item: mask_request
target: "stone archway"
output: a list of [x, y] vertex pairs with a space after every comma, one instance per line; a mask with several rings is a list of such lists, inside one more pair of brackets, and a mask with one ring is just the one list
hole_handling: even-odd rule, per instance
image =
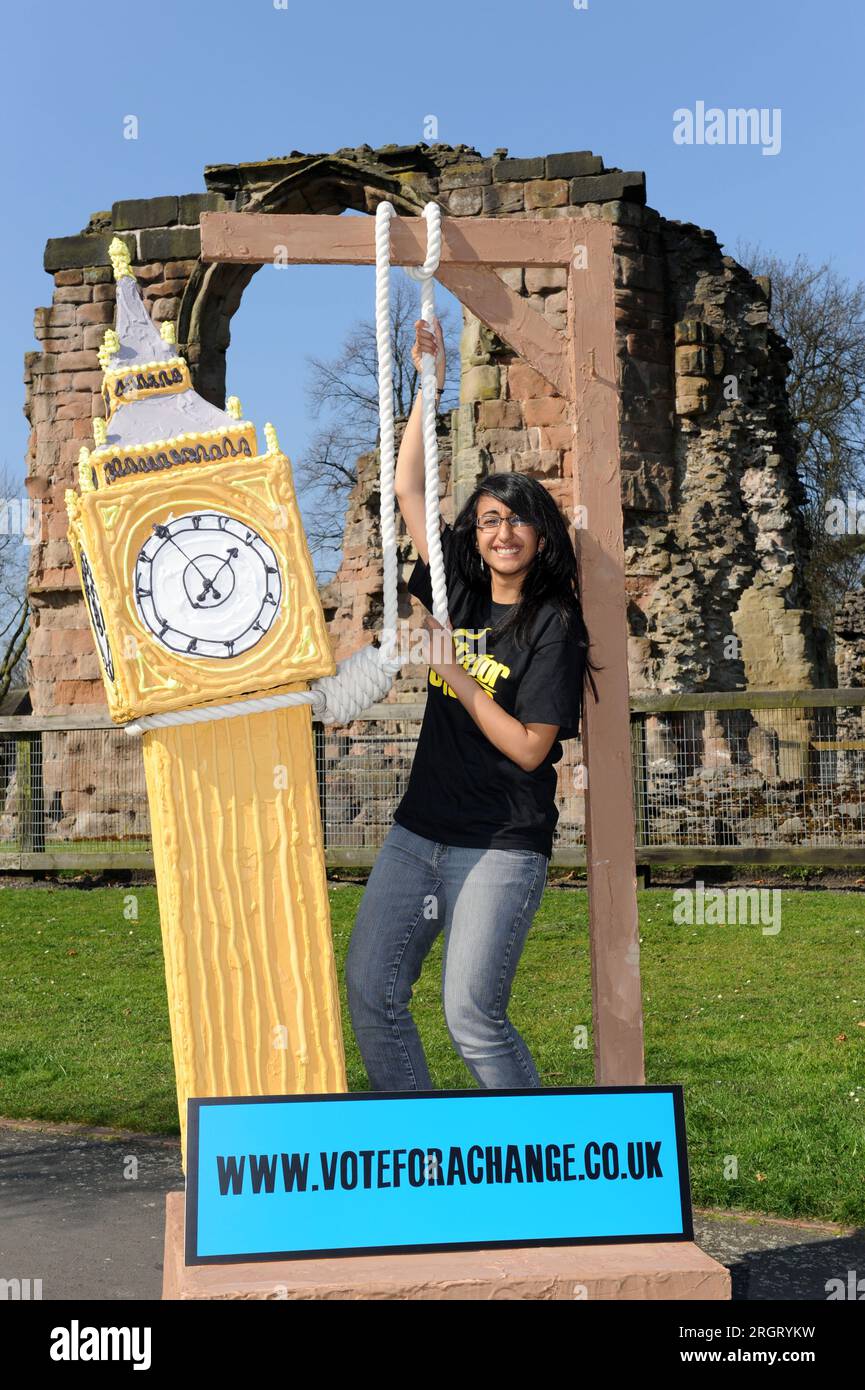
[[[312, 162], [288, 177], [279, 177], [244, 200], [241, 210], [248, 213], [315, 212], [324, 215], [339, 215], [348, 210], [374, 214], [376, 204], [383, 199], [391, 201], [400, 215], [419, 213], [426, 199], [405, 191], [382, 170], [366, 170], [351, 162], [333, 157]], [[187, 283], [180, 305], [177, 324], [177, 339], [192, 369], [198, 390], [215, 404], [223, 404], [225, 395], [226, 354], [230, 339], [230, 323], [258, 267], [199, 262]]]

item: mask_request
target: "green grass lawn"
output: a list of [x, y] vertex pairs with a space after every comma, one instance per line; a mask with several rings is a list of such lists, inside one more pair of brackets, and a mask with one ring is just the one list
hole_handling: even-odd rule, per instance
[[[647, 1082], [683, 1083], [694, 1202], [700, 1206], [732, 1207], [852, 1223], [865, 1222], [865, 898], [860, 894], [784, 891], [781, 931], [766, 937], [759, 926], [676, 926], [672, 890], [652, 889], [640, 893]], [[91, 891], [11, 889], [0, 892], [0, 967], [4, 1004], [0, 1029], [0, 1115], [177, 1133], [178, 1126], [155, 889], [118, 887]], [[586, 893], [548, 888], [528, 940], [512, 994], [511, 1016], [531, 1048], [545, 1085], [592, 1084], [591, 1007]], [[475, 1084], [452, 1048], [440, 1013], [440, 945], [433, 951], [416, 992], [415, 1013], [437, 1087], [468, 1088]], [[333, 886], [332, 917], [340, 974], [362, 887]], [[350, 1031], [343, 997], [350, 1088], [367, 1089], [366, 1076]], [[587, 1027], [588, 1047], [574, 1048], [580, 1026]]]

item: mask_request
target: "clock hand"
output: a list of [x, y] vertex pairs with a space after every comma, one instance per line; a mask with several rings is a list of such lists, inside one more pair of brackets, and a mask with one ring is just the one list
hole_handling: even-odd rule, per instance
[[211, 580], [204, 580], [204, 586], [203, 590], [199, 595], [199, 603], [207, 597], [207, 589], [213, 589], [213, 593], [214, 599], [221, 598], [220, 592], [214, 585], [227, 565], [231, 570], [231, 562], [235, 559], [238, 552], [235, 547], [228, 551], [228, 557], [223, 561]]
[[[185, 560], [195, 568], [201, 576], [205, 586], [204, 594], [206, 595], [208, 589], [212, 587], [212, 581], [208, 579], [195, 560], [187, 555], [170, 534], [165, 526], [160, 524], [154, 524], [153, 530], [158, 537], [162, 539], [166, 539], [177, 548]], [[220, 598], [219, 592], [215, 592], [215, 597]]]
[[234, 547], [229, 550], [227, 557], [223, 561], [215, 573], [211, 582], [215, 582], [218, 578], [223, 568], [227, 566], [231, 567], [231, 562], [239, 553], [238, 548]]

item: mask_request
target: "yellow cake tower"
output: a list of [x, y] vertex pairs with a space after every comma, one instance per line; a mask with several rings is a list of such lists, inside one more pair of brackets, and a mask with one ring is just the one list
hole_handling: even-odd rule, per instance
[[[68, 491], [69, 537], [100, 658], [110, 714], [118, 724], [144, 718], [143, 743], [184, 1154], [187, 1097], [344, 1092], [346, 1083], [309, 705], [238, 715], [238, 704], [256, 696], [302, 690], [335, 668], [288, 460], [268, 425], [264, 453], [234, 397], [223, 412], [196, 394], [170, 328], [156, 329], [143, 304], [125, 244], [115, 238], [110, 249], [117, 287], [116, 327], [107, 331], [102, 349], [104, 418], [94, 422], [95, 449], [80, 453], [78, 491]], [[224, 706], [232, 716], [184, 723], [182, 712]]]

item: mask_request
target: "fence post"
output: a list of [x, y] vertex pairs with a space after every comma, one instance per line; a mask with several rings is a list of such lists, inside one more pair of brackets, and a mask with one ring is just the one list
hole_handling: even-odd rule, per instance
[[638, 888], [646, 888], [650, 884], [650, 865], [639, 863], [639, 849], [645, 844], [646, 814], [648, 799], [646, 742], [646, 715], [640, 712], [631, 711], [631, 750], [634, 805], [634, 826]]
[[313, 720], [314, 754], [318, 792], [323, 847], [326, 855], [328, 849], [327, 824], [327, 790], [325, 756], [325, 729], [323, 723], [318, 720]]

